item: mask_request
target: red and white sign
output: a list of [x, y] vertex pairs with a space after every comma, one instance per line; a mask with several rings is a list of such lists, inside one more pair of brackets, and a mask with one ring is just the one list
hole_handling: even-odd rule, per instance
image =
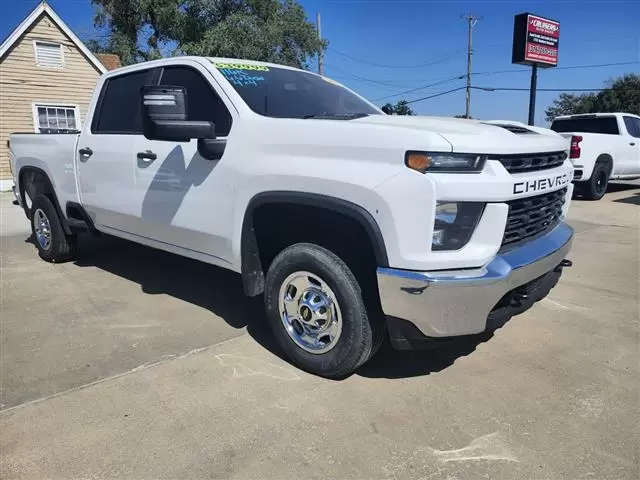
[[529, 14], [527, 17], [527, 24], [524, 60], [528, 61], [556, 66], [558, 62], [558, 49], [560, 29], [560, 24], [555, 21]]

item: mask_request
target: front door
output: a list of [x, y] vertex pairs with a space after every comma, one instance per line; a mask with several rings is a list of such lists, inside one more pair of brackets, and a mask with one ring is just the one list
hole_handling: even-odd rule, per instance
[[[137, 156], [135, 166], [135, 203], [140, 210], [137, 234], [208, 256], [211, 262], [225, 264], [231, 257], [229, 237], [233, 193], [230, 178], [232, 174], [228, 169], [224, 175], [226, 153], [218, 160], [207, 160], [198, 154], [196, 139], [189, 142], [172, 142], [151, 140], [139, 135], [134, 148]], [[194, 61], [191, 65], [170, 65], [163, 68], [159, 80], [161, 85], [181, 86], [186, 88], [188, 120], [214, 121], [218, 139], [227, 138], [231, 128], [232, 118], [229, 110], [213, 88], [209, 72]]]
[[95, 119], [91, 124], [88, 118], [78, 142], [77, 162], [78, 182], [81, 201], [95, 224], [131, 234], [139, 215], [134, 201], [135, 185], [135, 178], [134, 174], [136, 137], [142, 134], [140, 110], [140, 89], [151, 81], [152, 70], [146, 69], [107, 78], [103, 84], [93, 115]]

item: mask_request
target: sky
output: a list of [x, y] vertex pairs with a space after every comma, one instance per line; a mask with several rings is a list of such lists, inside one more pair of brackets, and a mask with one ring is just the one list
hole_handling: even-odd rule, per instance
[[[299, 0], [311, 21], [320, 12], [322, 36], [330, 42], [325, 55], [325, 75], [332, 77], [379, 105], [403, 99], [410, 101], [463, 86], [465, 79], [448, 80], [466, 74], [467, 25], [461, 15], [470, 14], [481, 18], [473, 29], [472, 85], [480, 87], [529, 88], [531, 67], [510, 64], [514, 14], [528, 12], [560, 21], [559, 68], [539, 69], [538, 87], [565, 90], [602, 88], [608, 79], [627, 73], [640, 73], [640, 0], [542, 0], [514, 1], [495, 0], [471, 1], [443, 0]], [[529, 96], [528, 91], [505, 92], [472, 90], [471, 115], [475, 118], [527, 121]], [[96, 35], [92, 20], [94, 13], [90, 0], [50, 0], [49, 4], [83, 41]], [[459, 91], [410, 104], [415, 112], [422, 115], [452, 116], [465, 113], [465, 91]], [[39, 0], [3, 0], [0, 19], [0, 38], [5, 38], [37, 4]], [[544, 110], [560, 92], [537, 91], [535, 123], [545, 127]], [[636, 62], [626, 65], [591, 68], [566, 68], [573, 66]], [[407, 93], [397, 94], [435, 83], [440, 84]], [[316, 69], [316, 63], [312, 60], [310, 67]]]

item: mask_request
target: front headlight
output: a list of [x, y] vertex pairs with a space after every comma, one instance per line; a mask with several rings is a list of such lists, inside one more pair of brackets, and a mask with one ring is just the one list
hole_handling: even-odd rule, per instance
[[478, 202], [436, 202], [434, 227], [432, 241], [432, 250], [457, 250], [465, 246], [470, 239], [478, 223], [484, 209], [485, 204]]
[[453, 173], [459, 173], [480, 172], [484, 166], [486, 159], [486, 155], [472, 154], [462, 153], [428, 152], [408, 151], [405, 155], [405, 164], [412, 169], [423, 173], [430, 172]]

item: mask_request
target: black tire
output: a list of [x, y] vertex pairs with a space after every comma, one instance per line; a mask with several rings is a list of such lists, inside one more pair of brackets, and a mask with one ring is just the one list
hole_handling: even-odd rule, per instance
[[610, 170], [608, 163], [600, 161], [595, 164], [591, 177], [588, 182], [583, 182], [582, 192], [586, 199], [591, 200], [600, 200], [607, 192]]
[[[345, 262], [329, 250], [313, 244], [300, 243], [288, 247], [278, 254], [271, 264], [267, 273], [265, 288], [265, 307], [268, 320], [277, 342], [294, 364], [306, 371], [327, 378], [344, 378], [352, 373], [375, 353], [382, 342], [384, 328], [377, 316], [368, 316], [361, 289], [354, 275]], [[320, 278], [333, 291], [341, 313], [342, 330], [333, 347], [324, 353], [315, 353], [307, 351], [294, 341], [285, 328], [279, 309], [280, 292], [286, 279], [297, 272], [308, 272]]]
[[[33, 200], [31, 211], [31, 221], [32, 235], [40, 257], [47, 262], [56, 263], [67, 261], [73, 258], [77, 251], [77, 239], [76, 235], [67, 235], [64, 230], [61, 221], [53, 204], [49, 198], [43, 194], [37, 194]], [[44, 229], [35, 225], [44, 219]], [[48, 230], [48, 242], [46, 233]]]

